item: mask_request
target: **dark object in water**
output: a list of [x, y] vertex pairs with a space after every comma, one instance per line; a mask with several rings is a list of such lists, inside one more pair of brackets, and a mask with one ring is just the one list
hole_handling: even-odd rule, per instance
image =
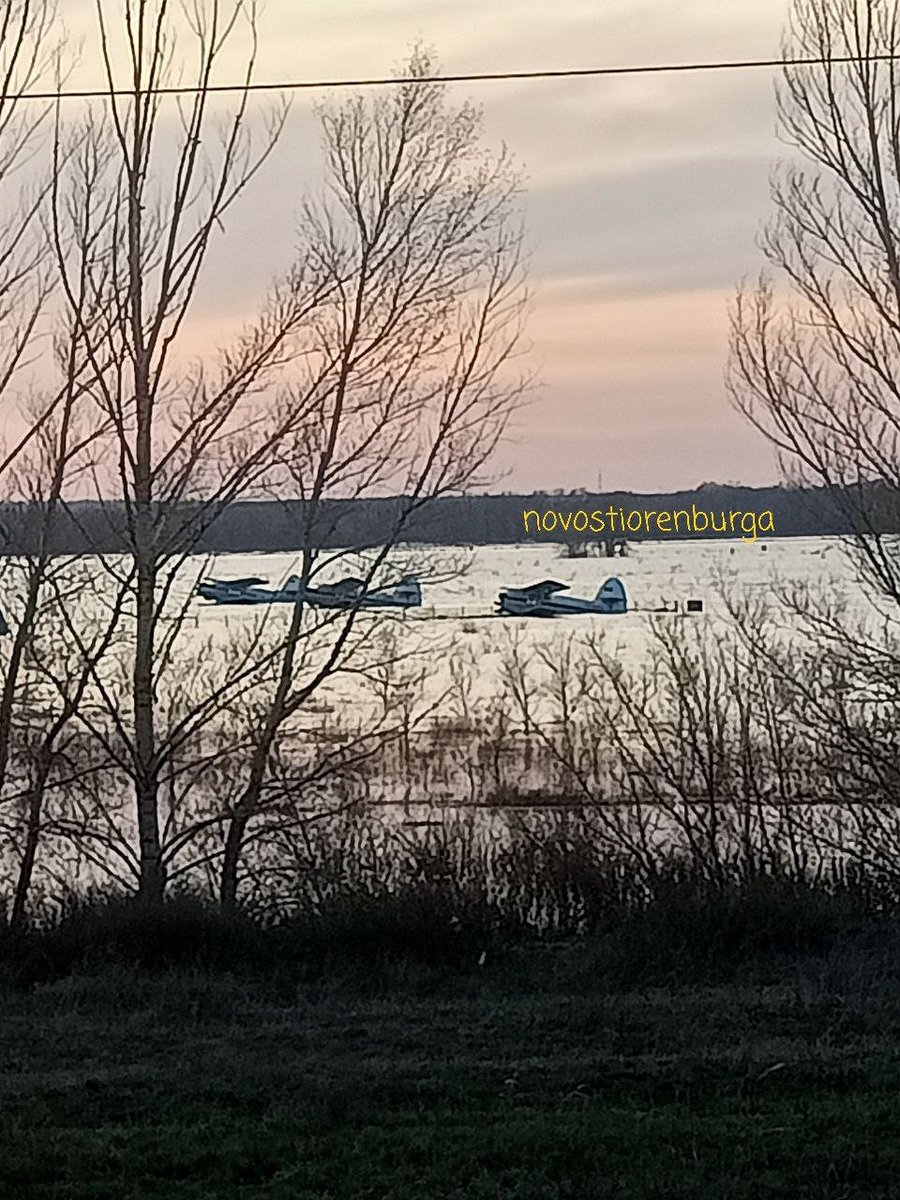
[[698, 613], [703, 611], [703, 601], [699, 599], [690, 599], [685, 602], [685, 611], [689, 613]]

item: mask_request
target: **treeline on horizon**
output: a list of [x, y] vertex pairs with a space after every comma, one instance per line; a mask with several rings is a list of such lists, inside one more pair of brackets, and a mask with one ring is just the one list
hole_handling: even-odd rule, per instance
[[[774, 536], [844, 535], [862, 532], [900, 533], [900, 507], [895, 496], [883, 491], [883, 504], [872, 505], [873, 491], [867, 492], [866, 521], [855, 528], [847, 492], [835, 488], [753, 487], [704, 484], [694, 490], [664, 493], [558, 491], [526, 494], [492, 494], [440, 497], [406, 518], [401, 541], [449, 545], [580, 542], [603, 541], [595, 535], [525, 532], [523, 514], [526, 510], [591, 511], [610, 508], [672, 510], [696, 508], [709, 512], [737, 510], [774, 513]], [[198, 553], [278, 552], [302, 549], [305, 533], [304, 500], [252, 500], [231, 504], [205, 531], [194, 547]], [[127, 550], [129, 543], [127, 512], [121, 501], [72, 501], [59, 513], [49, 542], [51, 554], [117, 553]], [[334, 501], [324, 505], [311, 538], [322, 548], [380, 546], [388, 540], [404, 507], [402, 496]], [[0, 555], [25, 555], [38, 552], [41, 508], [28, 502], [0, 503]], [[157, 512], [159, 524], [181, 525], [190, 505]], [[677, 540], [689, 535], [653, 533], [654, 540]], [[645, 540], [646, 534], [628, 534], [628, 541]]]

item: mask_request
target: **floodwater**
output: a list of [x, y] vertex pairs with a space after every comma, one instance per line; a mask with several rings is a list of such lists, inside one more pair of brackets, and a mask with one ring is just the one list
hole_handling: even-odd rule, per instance
[[[836, 538], [761, 539], [754, 543], [721, 538], [631, 543], [626, 557], [568, 559], [558, 544], [463, 547], [407, 547], [402, 549], [400, 570], [414, 569], [423, 581], [424, 607], [401, 614], [385, 612], [359, 614], [359, 627], [371, 630], [377, 624], [422, 664], [421, 693], [437, 700], [448, 681], [452, 659], [469, 664], [468, 685], [476, 699], [496, 696], [502, 659], [514, 639], [525, 657], [561, 654], [566, 643], [602, 631], [607, 649], [631, 665], [637, 665], [649, 644], [650, 611], [674, 602], [680, 613], [662, 619], [712, 626], [723, 620], [722, 589], [777, 604], [777, 589], [800, 584], [817, 596], [842, 600], [862, 615], [867, 605], [845, 546]], [[605, 578], [616, 574], [625, 584], [632, 611], [622, 616], [585, 615], [551, 619], [498, 617], [493, 615], [499, 590], [551, 579], [568, 585], [573, 596], [593, 597]], [[200, 572], [223, 578], [258, 575], [274, 586], [298, 569], [296, 556], [289, 554], [241, 554], [191, 561], [183, 575], [185, 590]], [[245, 635], [262, 616], [256, 607], [220, 607], [197, 601], [191, 612], [197, 630], [224, 642]], [[359, 573], [359, 558], [336, 562], [322, 574], [324, 579]], [[687, 600], [701, 600], [703, 613], [688, 616], [682, 611]], [[285, 622], [290, 610], [286, 604], [266, 619]], [[352, 698], [354, 688], [345, 681], [339, 687], [344, 703]]]
[[[420, 748], [392, 741], [383, 762], [373, 761], [365, 795], [392, 807], [395, 822], [428, 817], [434, 803], [472, 804], [510, 788], [540, 797], [546, 763], [538, 754], [532, 763], [510, 742], [514, 753], [497, 766], [478, 760], [477, 745], [465, 741], [466, 729], [477, 731], [485, 703], [513, 709], [504, 696], [504, 669], [514, 648], [524, 665], [539, 670], [568, 654], [577, 655], [588, 634], [601, 632], [606, 650], [637, 670], [653, 646], [652, 623], [671, 621], [714, 637], [724, 625], [723, 589], [777, 605], [777, 589], [799, 585], [815, 595], [842, 601], [862, 616], [867, 602], [846, 549], [836, 538], [758, 540], [692, 539], [634, 544], [624, 558], [569, 559], [556, 544], [476, 547], [403, 547], [390, 566], [392, 577], [415, 570], [423, 582], [424, 607], [399, 614], [384, 610], [358, 614], [349, 653], [339, 663], [340, 670], [312, 692], [290, 732], [301, 754], [307, 749], [312, 763], [356, 729], [371, 730], [371, 712], [380, 704], [396, 728], [399, 695], [416, 723], [424, 710], [435, 719], [415, 726], [425, 734]], [[215, 606], [192, 596], [198, 577], [260, 576], [274, 587], [299, 568], [292, 554], [241, 554], [189, 560], [180, 573], [172, 598], [175, 609], [184, 604], [189, 617], [177, 639], [182, 648], [161, 671], [160, 703], [176, 721], [179, 707], [197, 702], [225, 678], [235, 679], [235, 655], [253, 660], [253, 636], [263, 630], [259, 646], [274, 645], [291, 616], [291, 606]], [[497, 617], [493, 614], [499, 589], [553, 579], [570, 586], [572, 595], [592, 597], [610, 574], [620, 577], [633, 610], [622, 616], [591, 615], [553, 619]], [[259, 710], [241, 684], [219, 714], [226, 745], [238, 745], [242, 733], [258, 726]], [[240, 782], [237, 773], [198, 786], [202, 812], [221, 809]], [[108, 788], [120, 837], [134, 844], [127, 790], [113, 777]], [[334, 626], [321, 630], [316, 652], [298, 663], [295, 685], [303, 687], [345, 619], [340, 613]], [[326, 580], [365, 571], [359, 558], [348, 556], [334, 561], [321, 577]], [[472, 716], [461, 725], [462, 746], [440, 743], [441, 724]], [[126, 704], [129, 649], [126, 640], [118, 645]], [[69, 873], [94, 881], [96, 869], [80, 859]], [[497, 838], [496, 812], [484, 817], [485, 837]], [[177, 820], [188, 820], [195, 799], [186, 793]], [[76, 592], [71, 603], [89, 619], [88, 599]], [[687, 600], [701, 600], [703, 612], [688, 615], [682, 608]], [[333, 811], [334, 797], [303, 796]], [[46, 857], [47, 863], [69, 849], [62, 839]], [[651, 613], [667, 602], [680, 611], [660, 617]], [[272, 679], [257, 683], [263, 705]], [[101, 811], [106, 822], [107, 793], [103, 791]], [[323, 617], [310, 613], [313, 626]]]

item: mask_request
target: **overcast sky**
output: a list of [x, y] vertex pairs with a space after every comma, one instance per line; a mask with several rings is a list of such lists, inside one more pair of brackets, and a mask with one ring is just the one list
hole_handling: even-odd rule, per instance
[[[774, 133], [773, 71], [762, 71], [455, 85], [453, 94], [482, 102], [488, 139], [506, 142], [525, 169], [534, 310], [529, 330], [542, 385], [500, 453], [505, 489], [595, 487], [601, 472], [603, 489], [665, 490], [715, 480], [764, 483], [776, 477], [769, 447], [731, 410], [722, 381], [727, 343], [727, 307], [737, 281], [762, 266], [754, 240], [769, 211], [767, 176], [781, 150]], [[388, 74], [417, 39], [432, 44], [449, 73], [776, 56], [788, 0], [490, 0], [267, 0], [262, 14], [258, 80], [333, 78]], [[318, 147], [307, 93], [298, 95], [284, 140], [241, 208], [234, 210], [203, 290], [192, 336], [213, 341], [251, 312], [268, 279], [289, 257], [292, 216], [302, 191], [316, 178]], [[93, 0], [62, 0], [74, 35], [87, 33]], [[87, 37], [75, 82], [91, 84], [101, 77]]]

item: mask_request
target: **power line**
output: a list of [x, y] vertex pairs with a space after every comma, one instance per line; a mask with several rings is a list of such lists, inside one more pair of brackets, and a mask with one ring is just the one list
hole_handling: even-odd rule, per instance
[[[366, 77], [345, 79], [299, 80], [227, 84], [160, 86], [142, 91], [142, 95], [195, 95], [200, 93], [275, 92], [429, 84], [440, 83], [521, 81], [590, 78], [671, 73], [676, 74], [859, 63], [900, 62], [899, 53], [858, 56], [811, 57], [696, 62], [514, 71], [484, 72], [419, 76]], [[25, 91], [8, 95], [8, 100], [96, 99], [133, 96], [133, 89]]]

